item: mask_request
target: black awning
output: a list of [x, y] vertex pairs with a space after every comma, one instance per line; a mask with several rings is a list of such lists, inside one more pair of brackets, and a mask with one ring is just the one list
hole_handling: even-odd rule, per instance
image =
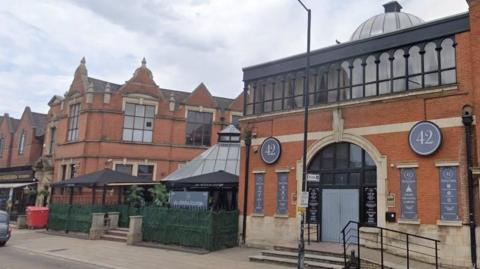
[[188, 187], [222, 187], [229, 186], [231, 187], [238, 186], [239, 176], [223, 171], [218, 171], [210, 173], [199, 175], [177, 180], [165, 181], [169, 186], [174, 187], [179, 187], [183, 186]]
[[107, 169], [106, 169], [92, 173], [83, 175], [59, 182], [53, 184], [53, 186], [60, 187], [92, 186], [94, 185], [101, 186], [111, 184], [129, 184], [133, 185], [138, 184], [155, 184], [155, 182], [150, 179], [147, 179]]

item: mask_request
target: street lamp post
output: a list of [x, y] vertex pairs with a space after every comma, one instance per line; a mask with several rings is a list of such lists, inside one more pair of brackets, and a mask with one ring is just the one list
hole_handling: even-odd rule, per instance
[[[308, 16], [307, 39], [306, 67], [305, 74], [306, 78], [305, 80], [303, 93], [304, 97], [304, 128], [303, 151], [303, 159], [302, 182], [302, 190], [303, 192], [307, 190], [306, 185], [307, 166], [306, 162], [307, 152], [308, 130], [308, 113], [309, 99], [308, 92], [309, 88], [310, 72], [310, 44], [311, 22], [311, 11], [301, 0], [297, 0], [307, 12]], [[298, 261], [298, 269], [304, 269], [305, 251], [304, 228], [305, 220], [305, 211], [302, 211], [301, 218], [300, 240], [299, 244]]]

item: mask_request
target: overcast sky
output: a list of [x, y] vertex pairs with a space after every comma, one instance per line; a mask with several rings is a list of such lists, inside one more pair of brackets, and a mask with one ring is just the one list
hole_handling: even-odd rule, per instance
[[[40, 0], [1, 0], [0, 11], [0, 112], [19, 117], [25, 105], [29, 105], [33, 111], [48, 112], [47, 103], [54, 94], [63, 95], [71, 83], [74, 71], [82, 56], [86, 57], [89, 76], [120, 84], [129, 79], [140, 64], [142, 57], [146, 57], [148, 67], [152, 70], [155, 80], [160, 87], [187, 91], [191, 91], [203, 81], [214, 95], [235, 98], [242, 89], [242, 67], [248, 66], [304, 52], [306, 47], [306, 14], [296, 0], [86, 0]], [[312, 10], [312, 50], [334, 44], [336, 39], [346, 42], [357, 26], [370, 17], [384, 11], [382, 5], [389, 0], [303, 0]], [[401, 0], [403, 11], [416, 15], [427, 21], [467, 11], [466, 0]]]

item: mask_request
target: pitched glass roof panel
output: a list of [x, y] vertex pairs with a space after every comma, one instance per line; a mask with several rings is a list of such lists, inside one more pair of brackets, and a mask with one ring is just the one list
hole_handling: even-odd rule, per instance
[[[239, 175], [240, 147], [240, 142], [219, 142], [219, 143], [211, 147], [180, 168], [175, 171], [166, 177], [164, 180], [170, 181], [174, 180], [178, 180], [195, 176], [221, 171], [225, 171], [232, 174]], [[238, 134], [239, 131], [230, 125], [220, 133]]]

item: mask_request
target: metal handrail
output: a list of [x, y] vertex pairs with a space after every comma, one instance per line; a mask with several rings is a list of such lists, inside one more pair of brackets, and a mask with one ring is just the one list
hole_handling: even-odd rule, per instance
[[362, 227], [376, 228], [379, 229], [397, 233], [405, 235], [407, 235], [427, 240], [440, 242], [440, 240], [435, 239], [421, 236], [413, 234], [395, 230], [387, 228], [375, 226], [361, 226], [361, 224], [359, 222], [355, 221], [349, 221], [342, 230], [341, 232], [345, 232], [344, 231], [349, 225], [353, 223], [358, 225]]
[[[360, 222], [354, 221], [349, 221], [343, 228], [341, 232], [343, 240], [344, 258], [344, 262], [345, 268], [348, 268], [347, 257], [347, 248], [349, 248], [353, 245], [356, 245], [357, 249], [357, 262], [358, 264], [356, 268], [361, 268], [360, 244], [360, 240], [367, 241], [373, 241], [366, 238], [360, 238], [360, 227], [369, 227], [374, 228], [380, 230], [380, 240], [381, 268], [384, 269], [384, 245], [404, 250], [406, 250], [406, 257], [407, 261], [406, 268], [409, 269], [410, 267], [410, 252], [415, 253], [436, 258], [435, 259], [435, 268], [438, 269], [438, 244], [440, 240], [417, 235], [405, 232], [382, 227], [374, 226], [362, 226]], [[406, 243], [405, 248], [384, 243], [384, 238], [389, 236], [384, 236], [384, 231], [395, 233], [406, 236], [406, 241], [392, 237], [388, 237], [391, 239]], [[414, 245], [429, 249], [434, 250], [435, 254], [433, 255], [414, 250], [410, 250], [410, 245]], [[422, 244], [416, 242], [412, 243], [410, 242], [410, 238], [414, 238], [418, 239], [427, 240], [434, 243], [434, 247], [432, 247]], [[357, 242], [352, 242], [349, 240], [353, 237], [357, 238]], [[356, 236], [349, 233], [353, 230], [356, 230], [357, 234]], [[348, 227], [352, 224], [356, 224], [356, 227]]]

